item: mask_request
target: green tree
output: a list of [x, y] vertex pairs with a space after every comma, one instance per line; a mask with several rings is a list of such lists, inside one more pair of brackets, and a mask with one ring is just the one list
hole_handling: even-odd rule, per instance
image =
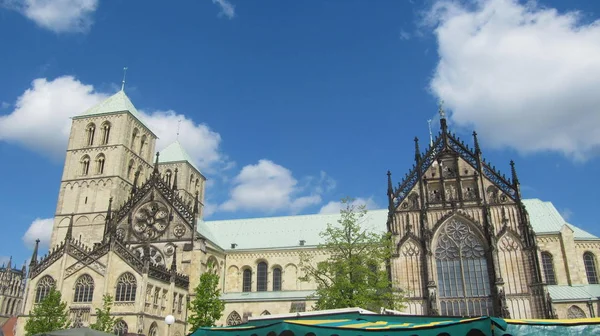
[[27, 336], [35, 335], [35, 334], [65, 329], [69, 327], [70, 323], [69, 318], [69, 314], [67, 308], [67, 303], [61, 301], [61, 292], [52, 287], [46, 297], [33, 307], [33, 311], [30, 311], [30, 315], [25, 326], [25, 332]]
[[191, 326], [191, 330], [195, 330], [200, 327], [208, 327], [215, 326], [215, 322], [222, 316], [225, 305], [223, 301], [219, 298], [221, 293], [219, 283], [220, 278], [213, 263], [210, 260], [207, 265], [207, 271], [200, 276], [199, 283], [195, 289], [195, 296], [188, 306], [190, 313], [188, 320]]
[[[393, 245], [390, 233], [377, 232], [373, 230], [372, 223], [363, 224], [367, 213], [364, 205], [356, 206], [353, 198], [343, 198], [342, 202], [341, 217], [338, 221], [338, 225], [327, 224], [327, 228], [319, 234], [325, 241], [317, 247], [318, 253], [302, 252], [300, 267], [304, 274], [299, 280], [304, 281], [315, 281], [317, 285], [316, 293], [311, 298], [316, 300], [315, 310], [355, 307], [359, 307], [377, 312], [383, 307], [390, 309], [403, 309], [405, 300], [401, 292], [393, 286], [389, 278], [386, 265], [393, 252]], [[326, 255], [327, 259], [315, 263], [315, 255]]]
[[108, 333], [113, 333], [114, 325], [121, 319], [119, 318], [113, 317], [109, 314], [113, 303], [113, 299], [111, 295], [107, 294], [103, 294], [103, 303], [102, 308], [96, 308], [96, 322], [90, 325], [90, 328], [96, 330]]

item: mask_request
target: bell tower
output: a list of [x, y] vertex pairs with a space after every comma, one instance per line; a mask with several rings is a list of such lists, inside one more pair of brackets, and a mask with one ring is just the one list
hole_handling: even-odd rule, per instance
[[[123, 89], [80, 115], [73, 117], [55, 216], [51, 244], [54, 245], [64, 239], [71, 220], [73, 224], [72, 238], [79, 239], [89, 246], [102, 240], [106, 216], [111, 196], [113, 206], [119, 206], [126, 200], [135, 182], [141, 184], [152, 171], [152, 159], [157, 137], [144, 122], [139, 113], [123, 90]], [[139, 176], [135, 178], [137, 171]]]

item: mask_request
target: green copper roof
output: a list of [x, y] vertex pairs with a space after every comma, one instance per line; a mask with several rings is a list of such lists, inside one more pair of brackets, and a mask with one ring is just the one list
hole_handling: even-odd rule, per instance
[[122, 112], [128, 111], [141, 123], [149, 130], [152, 132], [149, 126], [145, 123], [140, 114], [132, 103], [128, 96], [121, 90], [115, 94], [93, 107], [77, 117], [83, 117], [88, 116]]
[[175, 141], [160, 152], [159, 161], [163, 163], [172, 162], [180, 162], [185, 161], [192, 165], [199, 173], [200, 171], [195, 164], [193, 159], [190, 156], [184, 149], [179, 141]]
[[[304, 240], [304, 246], [308, 247], [315, 246], [323, 242], [319, 234], [325, 229], [328, 223], [335, 224], [340, 217], [339, 213], [334, 214], [320, 214], [255, 218], [207, 221], [200, 220], [198, 227], [199, 232], [224, 249], [229, 251], [267, 249], [300, 248], [300, 241]], [[535, 232], [539, 234], [550, 233], [557, 233], [566, 225], [574, 231], [574, 238], [579, 240], [599, 238], [581, 229], [566, 222], [551, 202], [545, 202], [538, 199], [527, 199], [523, 200], [530, 217], [531, 224]], [[363, 226], [381, 232], [385, 232], [388, 213], [388, 209], [368, 210]], [[237, 244], [233, 250], [231, 244]]]
[[566, 222], [565, 220], [551, 202], [547, 202], [536, 199], [525, 199], [523, 202], [529, 215], [531, 224], [535, 232], [539, 234], [550, 233], [557, 233], [566, 225], [574, 231], [574, 238], [583, 240], [588, 239], [599, 239], [598, 237]]
[[600, 296], [600, 285], [575, 285], [571, 286], [565, 285], [551, 285], [547, 287], [551, 297], [555, 301], [568, 301], [597, 300]]

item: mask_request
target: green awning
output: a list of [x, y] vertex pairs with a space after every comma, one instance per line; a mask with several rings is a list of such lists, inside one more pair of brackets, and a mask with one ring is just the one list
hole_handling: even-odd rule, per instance
[[493, 336], [493, 329], [505, 330], [506, 324], [503, 320], [488, 317], [466, 318], [437, 318], [409, 316], [363, 315], [364, 318], [354, 319], [326, 319], [313, 317], [313, 319], [290, 319], [275, 321], [271, 324], [253, 325], [249, 323], [236, 326], [224, 327], [201, 328], [195, 331], [192, 336], [280, 336], [305, 335], [312, 336], [319, 335], [355, 336], [372, 334], [385, 335], [411, 336], [415, 335], [424, 336], [437, 336], [446, 333], [450, 335]]

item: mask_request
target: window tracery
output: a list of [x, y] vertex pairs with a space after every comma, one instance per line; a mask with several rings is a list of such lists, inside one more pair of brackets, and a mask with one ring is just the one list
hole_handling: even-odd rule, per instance
[[493, 313], [490, 287], [485, 248], [471, 226], [456, 218], [452, 218], [440, 228], [440, 232], [435, 253], [440, 311], [441, 315], [458, 316], [489, 315]]
[[126, 322], [122, 320], [120, 320], [114, 325], [113, 332], [114, 334], [118, 336], [122, 336], [128, 333], [128, 326]]
[[115, 302], [128, 302], [135, 301], [136, 296], [137, 282], [135, 278], [131, 273], [128, 272], [123, 274], [118, 278], [117, 283], [115, 299]]
[[50, 291], [55, 285], [55, 280], [50, 276], [46, 275], [40, 279], [36, 287], [36, 290], [35, 303], [39, 303], [48, 295]]
[[94, 286], [94, 282], [91, 276], [87, 274], [84, 274], [77, 279], [75, 285], [74, 297], [73, 301], [80, 303], [87, 302], [91, 302], [93, 298]]
[[573, 305], [568, 309], [567, 316], [568, 319], [575, 319], [586, 318], [586, 314], [585, 313], [580, 307]]
[[548, 252], [542, 252], [541, 257], [542, 255], [542, 266], [546, 283], [549, 285], [555, 285], [557, 284], [555, 274], [553, 263], [553, 255]]
[[241, 316], [235, 310], [228, 315], [226, 322], [227, 326], [232, 326], [241, 324], [242, 322]]

